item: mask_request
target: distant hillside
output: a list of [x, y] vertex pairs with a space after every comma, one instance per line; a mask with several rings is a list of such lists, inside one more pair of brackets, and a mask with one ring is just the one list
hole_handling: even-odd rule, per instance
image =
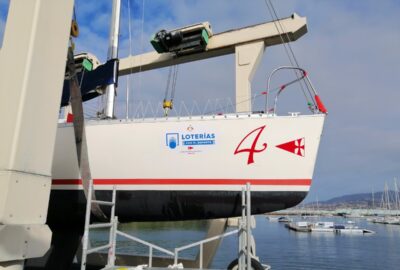
[[[324, 201], [322, 201], [318, 202], [319, 205], [349, 205], [368, 206], [372, 206], [372, 193], [359, 193], [357, 194], [353, 194], [337, 197]], [[383, 195], [383, 192], [375, 192], [374, 195], [374, 202], [375, 206], [380, 206]], [[390, 201], [394, 202], [395, 200], [395, 191], [389, 191], [389, 195]], [[306, 205], [315, 205], [316, 203], [317, 202], [311, 202]]]
[[[349, 203], [370, 202], [372, 203], [372, 194], [370, 193], [361, 193], [357, 194], [353, 194], [336, 197], [319, 203], [326, 204], [330, 204]], [[374, 194], [374, 198], [375, 202], [376, 202], [378, 198], [379, 202], [382, 197], [383, 192], [378, 192]]]

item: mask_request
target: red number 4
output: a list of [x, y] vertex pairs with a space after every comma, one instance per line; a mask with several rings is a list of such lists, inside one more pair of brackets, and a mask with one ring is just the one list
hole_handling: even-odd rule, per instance
[[[265, 129], [266, 125], [260, 127], [255, 129], [246, 135], [239, 144], [236, 149], [234, 153], [234, 155], [241, 153], [248, 152], [248, 159], [247, 163], [248, 165], [254, 163], [254, 153], [259, 153], [264, 151], [267, 147], [267, 143], [263, 143], [261, 149], [256, 149], [257, 143], [260, 136], [264, 129]], [[244, 141], [246, 141], [249, 136], [253, 134], [253, 133], [257, 133], [252, 143], [250, 148], [239, 149]]]

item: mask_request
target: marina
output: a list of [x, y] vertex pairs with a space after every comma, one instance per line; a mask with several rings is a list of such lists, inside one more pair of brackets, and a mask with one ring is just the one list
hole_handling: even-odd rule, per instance
[[[297, 269], [306, 270], [328, 269], [333, 270], [352, 269], [359, 270], [396, 269], [400, 262], [397, 252], [400, 248], [400, 227], [369, 223], [364, 219], [356, 222], [358, 226], [374, 230], [375, 234], [347, 234], [295, 232], [287, 229], [284, 224], [268, 221], [263, 214], [256, 217], [257, 226], [253, 231], [255, 237], [258, 241], [257, 252], [261, 262], [271, 265], [272, 269], [281, 270], [293, 270]], [[135, 234], [142, 238], [160, 245], [166, 248], [183, 245], [203, 239], [206, 233], [200, 222], [180, 222], [174, 223], [167, 222], [159, 224], [143, 223], [134, 223], [122, 225], [121, 230], [125, 232]], [[232, 254], [237, 246], [237, 240], [233, 237], [223, 240], [211, 266], [212, 269], [225, 269], [232, 259]], [[125, 253], [145, 254], [147, 250], [139, 245], [133, 246], [127, 245], [121, 238], [122, 244], [118, 251]], [[106, 234], [99, 230], [94, 238], [98, 245], [106, 242]], [[340, 217], [332, 217], [330, 221], [336, 223], [346, 223], [347, 219]], [[197, 251], [192, 249], [183, 255], [187, 258], [195, 258]], [[300, 216], [293, 216], [293, 218], [302, 220]]]

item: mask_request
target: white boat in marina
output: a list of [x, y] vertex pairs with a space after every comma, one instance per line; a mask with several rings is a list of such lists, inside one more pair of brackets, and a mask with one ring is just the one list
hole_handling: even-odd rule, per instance
[[268, 221], [273, 222], [278, 222], [278, 221], [280, 217], [278, 216], [267, 216], [266, 219], [267, 217]]
[[381, 224], [399, 225], [400, 225], [400, 217], [394, 216], [380, 216], [382, 217], [378, 217], [370, 219], [371, 222]]
[[291, 222], [285, 225], [288, 229], [293, 230], [299, 232], [310, 232], [311, 230], [311, 224], [305, 221], [299, 221], [295, 222]]
[[335, 225], [334, 228], [334, 232], [338, 234], [366, 234], [375, 233], [374, 231], [366, 229], [360, 228], [358, 226], [352, 225]]
[[334, 232], [340, 234], [360, 234], [375, 233], [374, 231], [367, 229], [361, 228], [356, 225], [354, 221], [349, 221], [345, 224], [335, 224], [334, 227]]
[[278, 222], [283, 223], [289, 223], [293, 221], [292, 218], [291, 218], [287, 216], [283, 216], [278, 218]]
[[310, 224], [310, 230], [311, 232], [322, 233], [327, 233], [348, 234], [358, 234], [371, 233], [375, 233], [372, 231], [367, 229], [359, 228], [353, 221], [349, 221], [345, 224], [335, 224], [334, 222], [328, 221], [321, 221], [314, 223]]
[[384, 224], [388, 224], [397, 225], [400, 223], [400, 217], [394, 216], [388, 216], [384, 218]]
[[311, 232], [334, 232], [334, 226], [335, 226], [334, 222], [330, 222], [322, 221], [320, 222], [318, 222], [311, 224], [310, 229], [311, 227]]
[[364, 232], [364, 230], [362, 229], [360, 229], [356, 226], [351, 226], [339, 225], [335, 225], [333, 231], [338, 234], [363, 234]]

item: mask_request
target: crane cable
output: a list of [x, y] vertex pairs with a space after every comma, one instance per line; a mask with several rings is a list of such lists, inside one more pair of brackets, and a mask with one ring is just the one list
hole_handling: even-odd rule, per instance
[[163, 102], [164, 116], [168, 116], [169, 111], [173, 109], [173, 102], [175, 95], [176, 89], [176, 85], [179, 69], [179, 65], [174, 65], [169, 68], [167, 83], [165, 91], [165, 94]]

